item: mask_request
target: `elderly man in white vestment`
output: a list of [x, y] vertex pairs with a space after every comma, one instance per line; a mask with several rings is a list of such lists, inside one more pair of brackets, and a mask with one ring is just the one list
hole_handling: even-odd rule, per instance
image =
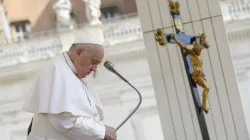
[[98, 65], [102, 62], [104, 55], [104, 49], [101, 42], [95, 34], [89, 32], [77, 38], [68, 51], [56, 56], [50, 60], [46, 67], [42, 68], [30, 89], [29, 98], [25, 101], [24, 110], [28, 112], [34, 113], [31, 130], [26, 140], [116, 140], [116, 133], [114, 128], [106, 125], [103, 122], [103, 112], [100, 100], [85, 78], [92, 72], [95, 71]]

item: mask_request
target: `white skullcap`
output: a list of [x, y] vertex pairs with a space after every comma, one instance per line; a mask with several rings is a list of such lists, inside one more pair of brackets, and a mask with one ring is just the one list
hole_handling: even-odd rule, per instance
[[86, 32], [85, 32], [78, 36], [74, 42], [74, 44], [84, 43], [91, 44], [103, 45], [103, 41], [104, 42], [102, 34], [98, 34], [98, 33], [94, 31], [92, 32], [88, 31]]

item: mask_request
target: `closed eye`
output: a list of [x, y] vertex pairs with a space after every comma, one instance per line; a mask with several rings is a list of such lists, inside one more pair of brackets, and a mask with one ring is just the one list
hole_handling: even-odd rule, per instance
[[97, 60], [92, 60], [92, 64], [94, 65], [98, 65], [100, 62]]

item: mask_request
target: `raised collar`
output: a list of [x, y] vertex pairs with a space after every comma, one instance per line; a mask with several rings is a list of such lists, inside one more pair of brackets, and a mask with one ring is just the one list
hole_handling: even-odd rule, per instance
[[74, 73], [76, 74], [77, 72], [75, 67], [68, 55], [67, 52], [63, 52], [63, 54], [67, 63], [69, 67], [73, 72]]

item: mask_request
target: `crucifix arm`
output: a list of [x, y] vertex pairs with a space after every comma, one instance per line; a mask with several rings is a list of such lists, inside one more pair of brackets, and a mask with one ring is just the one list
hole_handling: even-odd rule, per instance
[[191, 50], [188, 48], [183, 44], [174, 36], [172, 36], [172, 38], [176, 43], [179, 47], [183, 49], [189, 53], [191, 53]]

